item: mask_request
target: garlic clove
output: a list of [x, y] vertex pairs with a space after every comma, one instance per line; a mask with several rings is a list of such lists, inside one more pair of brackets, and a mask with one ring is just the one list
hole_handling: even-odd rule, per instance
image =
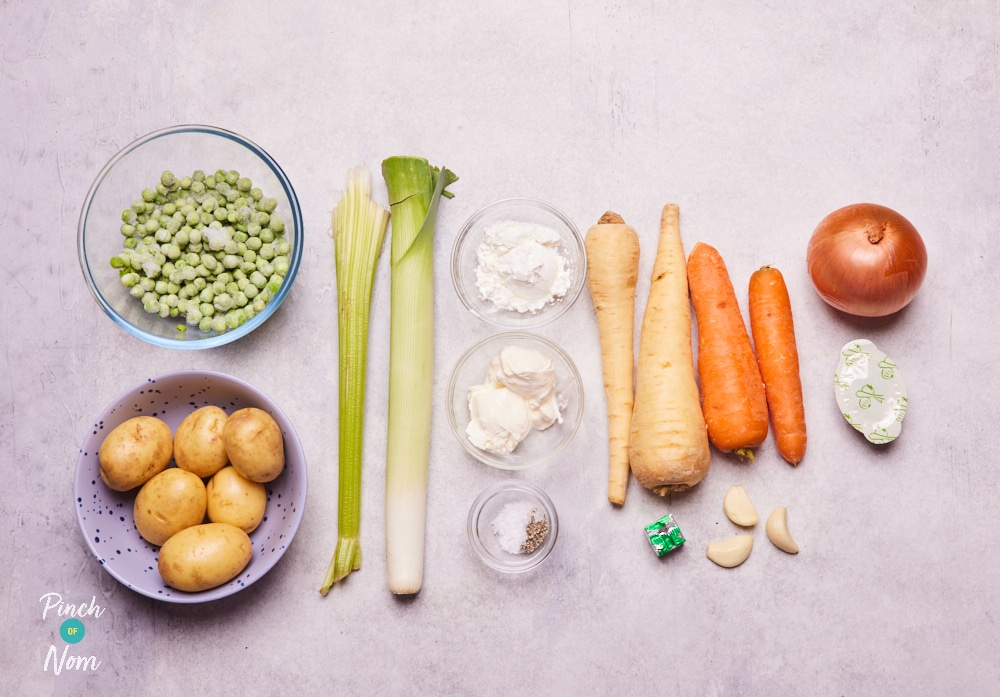
[[729, 488], [724, 498], [723, 505], [724, 511], [729, 519], [734, 523], [743, 527], [750, 527], [758, 523], [758, 514], [747, 493], [742, 485], [734, 485]]
[[778, 507], [772, 511], [767, 520], [765, 527], [767, 536], [776, 547], [790, 554], [796, 554], [799, 550], [798, 546], [788, 531], [787, 522], [787, 509], [784, 507]]
[[707, 548], [707, 555], [709, 559], [718, 565], [727, 568], [739, 566], [748, 558], [753, 546], [753, 538], [748, 534], [739, 534], [725, 540], [711, 542]]

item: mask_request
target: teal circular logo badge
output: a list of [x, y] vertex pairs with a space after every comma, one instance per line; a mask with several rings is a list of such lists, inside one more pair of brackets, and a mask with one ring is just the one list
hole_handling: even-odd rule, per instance
[[79, 619], [71, 618], [64, 621], [60, 628], [60, 635], [64, 641], [70, 644], [75, 644], [79, 642], [84, 638], [85, 630], [83, 623]]

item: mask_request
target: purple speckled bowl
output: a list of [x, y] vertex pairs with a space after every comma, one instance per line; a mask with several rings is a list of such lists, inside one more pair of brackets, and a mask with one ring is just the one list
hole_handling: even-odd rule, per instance
[[[137, 593], [163, 601], [177, 603], [199, 603], [229, 596], [252, 584], [275, 566], [290, 545], [302, 518], [306, 496], [307, 478], [304, 453], [294, 429], [285, 415], [273, 401], [257, 389], [239, 379], [217, 372], [190, 370], [166, 373], [149, 379], [125, 391], [102, 411], [81, 446], [74, 482], [74, 496], [77, 518], [87, 544], [96, 559], [113, 577]], [[253, 545], [253, 558], [239, 576], [222, 586], [196, 593], [179, 591], [166, 585], [157, 571], [158, 547], [148, 544], [137, 532], [133, 519], [133, 503], [136, 492], [114, 492], [103, 483], [99, 475], [98, 449], [106, 434], [116, 426], [134, 416], [143, 415], [159, 417], [174, 431], [187, 414], [205, 405], [217, 405], [229, 414], [244, 407], [257, 407], [269, 413], [281, 427], [285, 449], [285, 469], [275, 481], [266, 484], [268, 501], [264, 521], [250, 535]]]

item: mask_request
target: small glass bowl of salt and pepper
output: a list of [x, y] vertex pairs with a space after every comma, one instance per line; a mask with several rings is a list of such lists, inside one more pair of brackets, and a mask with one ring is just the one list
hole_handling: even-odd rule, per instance
[[470, 544], [485, 564], [496, 570], [509, 573], [525, 572], [539, 565], [552, 551], [558, 535], [558, 517], [551, 499], [540, 487], [526, 480], [509, 479], [495, 483], [482, 492], [474, 502], [469, 514], [467, 528]]

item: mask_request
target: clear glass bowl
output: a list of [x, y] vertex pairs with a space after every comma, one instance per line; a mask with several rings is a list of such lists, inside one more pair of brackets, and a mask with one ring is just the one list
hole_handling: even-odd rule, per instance
[[[171, 603], [200, 603], [232, 595], [258, 580], [276, 565], [292, 542], [301, 521], [306, 500], [307, 476], [304, 451], [293, 426], [277, 404], [256, 388], [238, 379], [218, 372], [187, 370], [167, 373], [148, 379], [126, 390], [101, 411], [81, 446], [74, 477], [74, 507], [82, 534], [94, 557], [110, 575], [132, 590], [148, 597]], [[223, 585], [200, 592], [182, 592], [165, 585], [157, 570], [159, 548], [146, 542], [134, 527], [133, 506], [137, 491], [117, 492], [107, 487], [100, 478], [99, 448], [105, 436], [115, 427], [133, 416], [143, 415], [159, 417], [175, 432], [183, 418], [196, 409], [208, 405], [217, 405], [229, 414], [244, 407], [255, 407], [270, 413], [282, 430], [286, 466], [277, 479], [266, 484], [267, 506], [264, 521], [249, 535], [254, 547], [251, 561], [238, 577]]]
[[[454, 286], [461, 301], [476, 317], [503, 329], [526, 329], [538, 327], [553, 321], [568, 311], [582, 291], [586, 276], [586, 252], [583, 239], [578, 229], [566, 215], [548, 203], [528, 198], [508, 198], [491, 203], [472, 215], [460, 230], [453, 247], [451, 261], [451, 273]], [[492, 224], [509, 220], [543, 225], [556, 231], [560, 235], [559, 253], [567, 259], [572, 282], [565, 295], [552, 301], [537, 311], [524, 313], [500, 308], [480, 294], [477, 284], [478, 253], [486, 231]]]
[[[199, 125], [183, 125], [160, 130], [141, 137], [117, 153], [101, 170], [87, 194], [78, 223], [78, 254], [85, 280], [92, 294], [105, 313], [119, 326], [134, 336], [157, 346], [179, 349], [200, 349], [220, 346], [247, 335], [266, 321], [280, 306], [290, 290], [300, 265], [303, 245], [303, 225], [300, 205], [290, 181], [275, 160], [256, 144], [236, 134], [215, 127]], [[145, 311], [140, 299], [133, 297], [121, 283], [118, 271], [110, 266], [110, 258], [121, 252], [124, 239], [120, 231], [123, 211], [139, 198], [144, 189], [154, 187], [163, 171], [170, 170], [179, 178], [191, 175], [197, 168], [211, 174], [218, 169], [235, 170], [247, 178], [267, 196], [277, 200], [277, 211], [285, 221], [285, 237], [292, 245], [288, 271], [279, 289], [263, 310], [238, 327], [221, 333], [200, 330], [197, 326], [187, 326], [183, 332], [177, 329], [185, 323], [182, 317], [164, 318]]]
[[[554, 548], [558, 534], [558, 516], [553, 502], [541, 488], [527, 481], [511, 479], [498, 482], [490, 486], [477, 497], [470, 510], [467, 525], [468, 538], [472, 547], [485, 564], [496, 570], [509, 573], [518, 573], [528, 571], [543, 562]], [[504, 549], [498, 536], [494, 530], [494, 522], [507, 504], [521, 505], [526, 504], [545, 517], [547, 531], [541, 543], [534, 551], [523, 553], [512, 553]]]
[[[490, 336], [476, 343], [461, 356], [452, 371], [446, 390], [447, 408], [450, 425], [455, 435], [467, 451], [483, 463], [505, 470], [521, 470], [551, 459], [564, 450], [575, 436], [581, 422], [584, 409], [584, 396], [581, 377], [572, 359], [561, 347], [545, 337], [525, 332], [505, 332]], [[554, 364], [557, 398], [561, 407], [562, 422], [554, 424], [544, 430], [534, 430], [509, 454], [499, 454], [480, 449], [470, 441], [466, 431], [470, 418], [468, 399], [468, 388], [485, 382], [490, 361], [508, 345], [516, 345], [536, 350], [550, 358]]]

